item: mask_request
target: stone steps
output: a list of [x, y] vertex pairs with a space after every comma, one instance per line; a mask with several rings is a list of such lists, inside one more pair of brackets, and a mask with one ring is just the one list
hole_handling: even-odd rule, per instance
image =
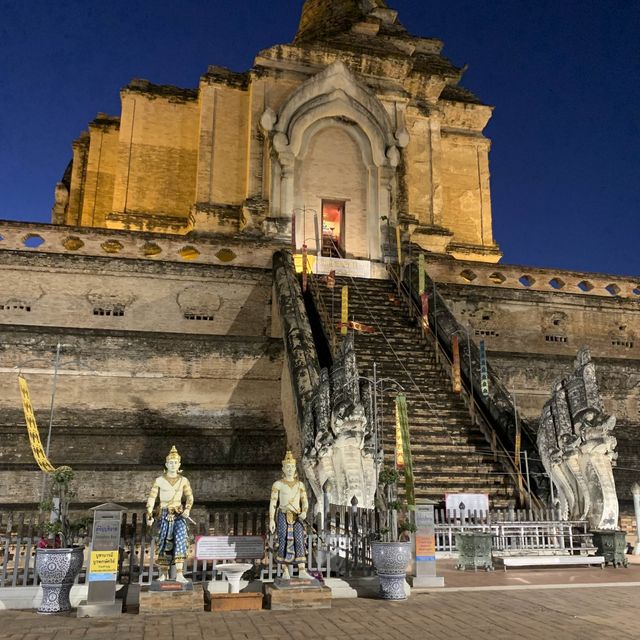
[[[394, 303], [394, 286], [386, 281], [338, 278], [334, 293], [334, 318], [340, 318], [340, 286], [348, 283], [350, 304], [349, 318], [375, 328], [376, 334], [356, 334], [354, 342], [360, 372], [363, 376], [372, 377], [375, 362], [378, 378], [390, 378], [402, 385], [407, 398], [416, 496], [441, 501], [446, 493], [489, 493], [492, 507], [503, 508], [514, 506], [515, 489], [499, 464], [494, 462], [489, 445], [477, 427], [473, 425], [464, 401], [451, 390], [451, 381], [436, 362], [434, 352], [425, 346], [414, 323], [408, 320], [403, 307]], [[388, 456], [395, 444], [395, 389], [388, 389], [383, 395], [384, 445]], [[331, 310], [331, 290], [318, 280], [318, 287], [327, 307]]]

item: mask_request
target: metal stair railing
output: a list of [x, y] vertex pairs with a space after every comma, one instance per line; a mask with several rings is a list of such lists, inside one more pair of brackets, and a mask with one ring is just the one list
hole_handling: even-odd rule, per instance
[[307, 281], [317, 311], [320, 317], [321, 325], [324, 331], [326, 340], [331, 354], [332, 359], [335, 359], [337, 353], [338, 343], [335, 326], [334, 325], [335, 321], [329, 312], [323, 297], [318, 287], [318, 283], [315, 275], [310, 272], [307, 275]]
[[[495, 460], [499, 460], [507, 473], [518, 487], [521, 504], [526, 504], [529, 508], [539, 510], [547, 507], [544, 503], [535, 493], [529, 485], [519, 469], [513, 456], [503, 440], [500, 433], [494, 428], [492, 416], [488, 413], [485, 406], [479, 402], [479, 396], [471, 391], [468, 378], [463, 375], [461, 379], [462, 385], [462, 395], [466, 402], [473, 423], [480, 429], [491, 448]], [[425, 323], [420, 306], [398, 270], [398, 265], [388, 265], [387, 269], [392, 280], [396, 285], [399, 297], [404, 301], [409, 314], [417, 323], [421, 330], [423, 339], [430, 344], [435, 353], [437, 362], [453, 377], [453, 365], [451, 355], [445, 347], [443, 337], [444, 331], [438, 331], [437, 311], [430, 305], [429, 316], [429, 326]], [[433, 285], [434, 293], [430, 294], [436, 301], [436, 306], [440, 310], [446, 307], [444, 301], [437, 293]], [[434, 326], [434, 331], [430, 331], [430, 326]], [[458, 325], [456, 329], [465, 329]]]

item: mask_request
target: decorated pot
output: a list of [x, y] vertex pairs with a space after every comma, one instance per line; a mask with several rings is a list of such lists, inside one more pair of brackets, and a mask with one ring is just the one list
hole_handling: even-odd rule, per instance
[[38, 613], [53, 614], [71, 610], [70, 595], [72, 586], [82, 567], [84, 558], [84, 547], [76, 547], [74, 548], [50, 549], [37, 548], [36, 559], [36, 571], [40, 578], [43, 591], [42, 603], [38, 609]]
[[390, 600], [399, 600], [406, 599], [405, 584], [406, 574], [412, 555], [412, 542], [380, 542], [372, 542], [372, 555], [373, 563], [376, 568], [380, 584], [379, 596], [383, 599]]

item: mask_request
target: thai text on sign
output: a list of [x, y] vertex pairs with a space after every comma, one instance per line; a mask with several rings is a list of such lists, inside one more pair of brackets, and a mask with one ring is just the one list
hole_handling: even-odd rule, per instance
[[416, 535], [415, 542], [416, 540], [416, 561], [421, 562], [434, 562], [436, 559], [435, 538], [432, 534], [431, 536]]
[[115, 580], [118, 568], [118, 550], [112, 551], [92, 551], [90, 556], [89, 573], [89, 581], [110, 581]]

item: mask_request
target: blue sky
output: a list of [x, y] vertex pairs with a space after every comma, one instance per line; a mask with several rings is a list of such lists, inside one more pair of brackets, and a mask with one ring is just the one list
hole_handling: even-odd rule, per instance
[[[494, 232], [505, 262], [640, 276], [638, 217], [640, 208], [640, 3], [636, 0], [509, 0], [446, 0], [389, 0], [412, 33], [445, 40], [444, 52], [456, 65], [470, 65], [462, 84], [497, 109], [486, 132], [493, 142], [491, 156]], [[192, 88], [210, 63], [242, 71], [250, 67], [257, 50], [293, 39], [303, 0], [113, 1], [104, 4], [78, 1], [0, 0], [0, 218], [49, 222], [54, 188], [71, 156], [71, 143], [98, 112], [119, 113], [119, 89], [135, 77]]]

